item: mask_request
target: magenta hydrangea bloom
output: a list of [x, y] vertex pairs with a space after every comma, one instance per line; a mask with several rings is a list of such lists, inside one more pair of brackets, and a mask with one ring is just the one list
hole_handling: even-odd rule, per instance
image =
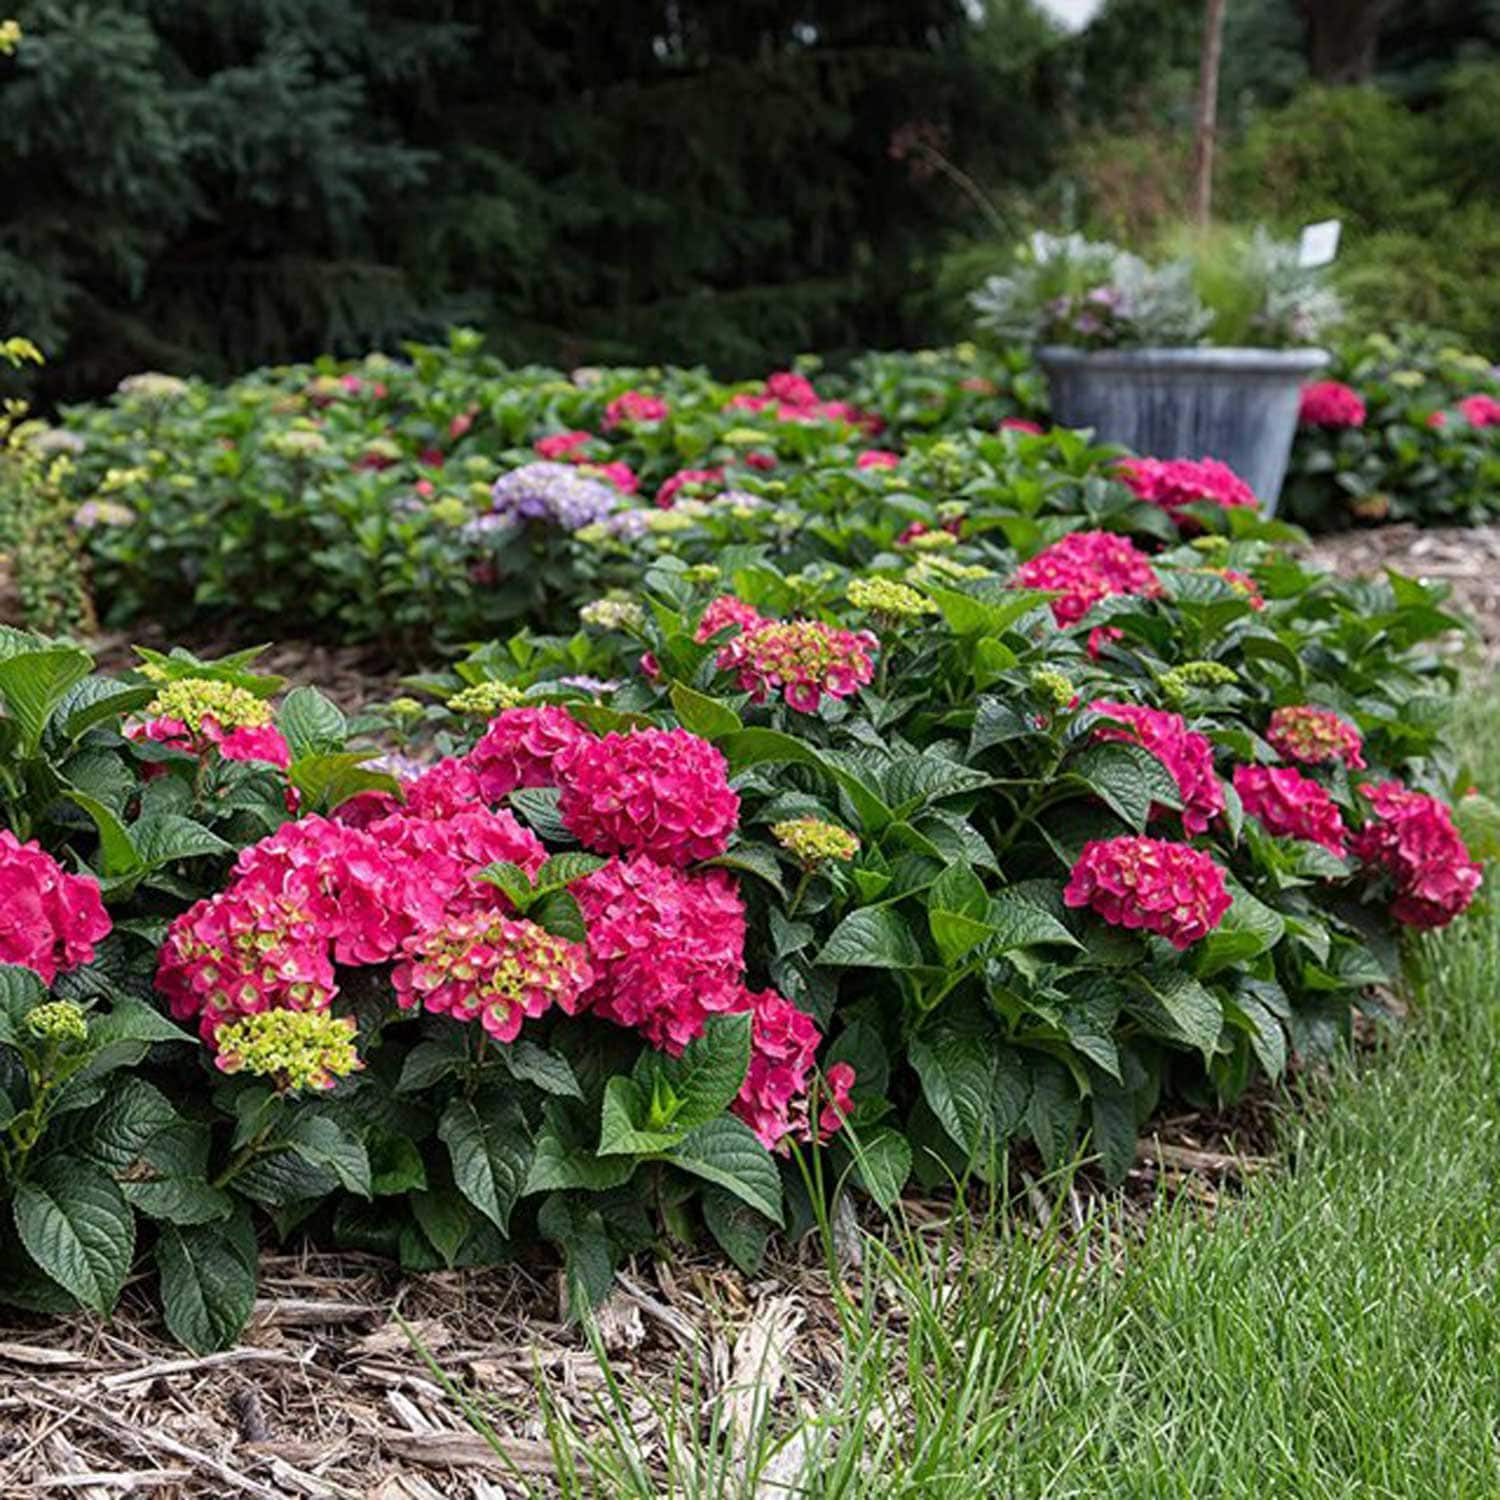
[[1322, 764], [1340, 760], [1351, 769], [1364, 769], [1366, 764], [1362, 754], [1363, 742], [1359, 732], [1332, 710], [1303, 705], [1278, 708], [1272, 713], [1266, 739], [1284, 758], [1308, 764]]
[[102, 904], [98, 882], [90, 877], [69, 874], [35, 842], [21, 842], [10, 830], [0, 830], [0, 963], [28, 967], [50, 985], [58, 973], [92, 961], [96, 944], [111, 932], [112, 923]]
[[890, 450], [870, 449], [860, 453], [856, 459], [857, 470], [884, 469], [896, 469], [901, 461], [901, 455]]
[[559, 762], [594, 737], [564, 709], [553, 704], [507, 709], [491, 720], [486, 732], [465, 758], [467, 766], [475, 773], [482, 800], [493, 803], [516, 789], [557, 785], [560, 778]]
[[739, 687], [759, 703], [780, 691], [789, 707], [804, 713], [815, 713], [824, 694], [837, 698], [849, 697], [874, 679], [874, 661], [879, 649], [878, 637], [868, 631], [854, 632], [813, 620], [767, 621], [746, 630], [720, 648], [717, 658], [718, 670], [736, 673]]
[[694, 640], [699, 644], [704, 644], [721, 631], [732, 626], [745, 630], [756, 628], [766, 622], [754, 606], [732, 595], [723, 595], [716, 598], [705, 607], [694, 633]]
[[407, 939], [391, 977], [400, 1004], [407, 1009], [420, 1004], [428, 1011], [466, 1022], [478, 1018], [486, 1032], [498, 1042], [513, 1042], [526, 1018], [540, 1016], [555, 1004], [566, 1013], [574, 1013], [593, 975], [584, 948], [523, 919], [512, 919], [494, 911], [447, 914], [434, 925]]
[[581, 452], [593, 439], [593, 434], [578, 429], [546, 436], [537, 440], [532, 447], [541, 459], [551, 462], [564, 461], [583, 462]]
[[1306, 427], [1318, 427], [1335, 429], [1358, 428], [1364, 425], [1367, 414], [1366, 404], [1356, 391], [1346, 384], [1336, 381], [1311, 382], [1302, 388], [1299, 409], [1299, 425]]
[[680, 728], [671, 730], [645, 729], [585, 741], [568, 757], [559, 806], [562, 821], [584, 846], [598, 853], [648, 856], [659, 863], [681, 868], [723, 854], [738, 823], [740, 798], [729, 786], [726, 758], [707, 741]]
[[[1182, 824], [1189, 834], [1204, 833], [1224, 809], [1225, 801], [1221, 784], [1213, 769], [1213, 745], [1204, 735], [1188, 730], [1183, 716], [1172, 712], [1099, 698], [1088, 705], [1090, 710], [1129, 725], [1129, 729], [1112, 724], [1097, 725], [1094, 730], [1095, 739], [1132, 741], [1141, 744], [1159, 760], [1175, 781], [1182, 798]], [[1153, 818], [1167, 811], [1163, 808], [1152, 808]]]
[[1247, 814], [1254, 817], [1270, 834], [1306, 840], [1318, 844], [1341, 857], [1345, 854], [1347, 835], [1338, 806], [1323, 785], [1293, 769], [1240, 765], [1234, 769], [1233, 783]]
[[1480, 393], [1463, 398], [1457, 402], [1458, 410], [1471, 426], [1482, 428], [1500, 426], [1500, 400], [1487, 394]]
[[660, 422], [669, 415], [670, 407], [664, 399], [634, 390], [629, 390], [609, 402], [606, 407], [602, 426], [607, 430], [612, 430], [628, 423]]
[[1482, 882], [1483, 867], [1471, 859], [1448, 808], [1435, 798], [1408, 789], [1393, 780], [1378, 784], [1364, 783], [1358, 788], [1370, 803], [1371, 817], [1351, 841], [1353, 852], [1363, 864], [1387, 872], [1396, 887], [1390, 915], [1403, 924], [1424, 928], [1444, 927], [1468, 907]]
[[571, 888], [585, 917], [594, 980], [584, 997], [585, 1006], [600, 1016], [641, 1033], [656, 1048], [676, 1052], [701, 1033], [707, 1016], [736, 1008], [745, 936], [745, 912], [733, 881], [721, 869], [690, 875], [641, 856], [627, 860], [614, 860], [575, 883]]
[[1158, 596], [1163, 589], [1147, 557], [1126, 537], [1099, 531], [1072, 531], [1022, 564], [1012, 579], [1015, 586], [1060, 592], [1062, 596], [1051, 603], [1056, 624], [1065, 627], [1078, 623], [1099, 600], [1112, 595]]
[[1206, 854], [1188, 845], [1141, 836], [1126, 836], [1088, 842], [1073, 868], [1063, 896], [1067, 907], [1088, 907], [1109, 924], [1154, 932], [1182, 951], [1217, 927], [1231, 904], [1223, 870]]
[[722, 489], [725, 484], [725, 473], [722, 466], [703, 469], [683, 469], [668, 477], [658, 489], [654, 502], [660, 508], [672, 508], [679, 492], [689, 484]]
[[1212, 458], [1198, 460], [1178, 459], [1133, 458], [1120, 461], [1117, 475], [1140, 499], [1163, 508], [1180, 526], [1191, 521], [1182, 511], [1187, 505], [1206, 501], [1224, 508], [1254, 508], [1258, 502], [1248, 484], [1226, 465]]
[[[813, 1020], [774, 990], [753, 993], [744, 990], [736, 1010], [749, 1009], [752, 1016], [751, 1057], [746, 1079], [730, 1110], [749, 1125], [766, 1149], [787, 1151], [792, 1140], [810, 1140], [815, 1130], [809, 1118], [815, 1059], [820, 1037]], [[829, 1068], [826, 1080], [828, 1098], [817, 1123], [817, 1134], [824, 1138], [842, 1126], [851, 1108], [850, 1092], [855, 1076], [852, 1066], [842, 1063]]]

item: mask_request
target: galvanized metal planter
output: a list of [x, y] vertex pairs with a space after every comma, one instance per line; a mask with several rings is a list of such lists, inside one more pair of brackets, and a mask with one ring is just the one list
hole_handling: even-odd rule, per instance
[[1311, 348], [1283, 350], [1211, 348], [1156, 348], [1086, 351], [1064, 346], [1043, 346], [1037, 355], [1049, 382], [1054, 419], [1064, 426], [1092, 428], [1098, 441], [1126, 445], [1138, 453], [1161, 458], [1219, 458], [1249, 483], [1268, 515], [1275, 511], [1297, 423], [1300, 385], [1329, 361], [1325, 350]]

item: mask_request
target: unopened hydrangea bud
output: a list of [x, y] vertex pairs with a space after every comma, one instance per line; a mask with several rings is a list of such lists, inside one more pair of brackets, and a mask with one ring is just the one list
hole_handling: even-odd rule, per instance
[[449, 495], [443, 497], [431, 506], [429, 512], [433, 519], [444, 525], [455, 527], [462, 525], [469, 519], [470, 514], [469, 507], [458, 497]]
[[60, 1046], [84, 1043], [87, 1039], [87, 1025], [84, 1012], [76, 1003], [69, 1001], [53, 1001], [33, 1008], [25, 1017], [26, 1027], [33, 1036], [40, 1040], [53, 1042]]
[[936, 552], [950, 549], [958, 546], [958, 538], [948, 531], [938, 529], [925, 531], [910, 537], [902, 545], [915, 552]]
[[1191, 540], [1190, 544], [1195, 550], [1205, 554], [1215, 554], [1227, 552], [1231, 544], [1228, 538], [1220, 535], [1202, 535]]
[[1042, 696], [1050, 698], [1057, 708], [1062, 708], [1071, 703], [1076, 695], [1076, 688], [1066, 675], [1053, 669], [1037, 668], [1030, 673], [1030, 685], [1033, 691]]
[[186, 382], [179, 378], [155, 372], [148, 372], [129, 376], [119, 382], [118, 391], [120, 395], [162, 405], [186, 394], [189, 388]]
[[269, 704], [245, 689], [217, 679], [186, 677], [162, 683], [156, 697], [144, 712], [148, 719], [166, 718], [180, 722], [195, 734], [201, 731], [205, 718], [212, 719], [222, 730], [244, 727], [260, 728], [271, 724], [272, 712]]
[[22, 38], [23, 33], [19, 23], [12, 19], [0, 21], [0, 56], [10, 55], [16, 50]]
[[1238, 676], [1232, 669], [1221, 663], [1203, 660], [1196, 660], [1183, 663], [1164, 672], [1160, 679], [1160, 687], [1164, 696], [1174, 702], [1182, 702], [1193, 690], [1232, 685], [1238, 681]]
[[293, 1092], [307, 1089], [328, 1090], [341, 1078], [364, 1067], [356, 1048], [357, 1027], [353, 1018], [333, 1016], [324, 1011], [273, 1009], [252, 1014], [220, 1027], [215, 1038], [217, 1066], [226, 1073], [246, 1072], [255, 1076], [274, 1078], [282, 1091]]
[[320, 432], [298, 428], [272, 435], [267, 444], [279, 455], [285, 458], [296, 460], [306, 459], [327, 449], [328, 445], [326, 437]]
[[413, 720], [421, 717], [425, 711], [422, 703], [410, 697], [404, 696], [391, 701], [388, 707], [389, 714], [400, 720]]
[[714, 564], [698, 564], [685, 569], [682, 576], [685, 582], [694, 585], [700, 585], [715, 582], [720, 575], [720, 571]]
[[856, 835], [836, 824], [810, 816], [805, 816], [771, 825], [772, 836], [808, 868], [827, 860], [852, 861], [860, 849], [860, 840]]
[[515, 707], [523, 701], [524, 694], [512, 685], [497, 681], [486, 681], [468, 686], [449, 698], [446, 703], [447, 708], [452, 712], [475, 714], [487, 720], [503, 710]]
[[644, 625], [645, 616], [641, 605], [633, 600], [606, 598], [592, 601], [583, 606], [580, 612], [580, 618], [585, 624], [608, 630], [637, 630]]
[[853, 606], [896, 620], [907, 620], [938, 612], [936, 605], [916, 590], [904, 584], [881, 578], [857, 578], [850, 581], [846, 596]]
[[950, 580], [969, 581], [993, 576], [991, 570], [982, 565], [958, 563], [955, 559], [938, 554], [930, 554], [917, 557], [904, 575], [913, 585], [924, 585], [933, 583], [944, 584]]

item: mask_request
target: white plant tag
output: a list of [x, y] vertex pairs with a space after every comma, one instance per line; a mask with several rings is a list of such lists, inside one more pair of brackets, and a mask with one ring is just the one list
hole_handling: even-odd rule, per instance
[[1331, 264], [1337, 255], [1341, 232], [1341, 221], [1335, 219], [1308, 224], [1300, 232], [1298, 264], [1306, 269]]

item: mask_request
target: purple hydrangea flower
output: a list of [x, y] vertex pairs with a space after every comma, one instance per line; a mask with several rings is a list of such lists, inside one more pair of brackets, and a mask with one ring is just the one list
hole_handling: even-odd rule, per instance
[[561, 676], [558, 680], [560, 685], [596, 695], [602, 695], [616, 690], [620, 685], [619, 680], [605, 680], [586, 675]]
[[547, 462], [534, 462], [502, 475], [492, 487], [492, 514], [514, 520], [541, 520], [572, 532], [601, 519], [619, 506], [621, 498], [618, 491], [610, 484], [581, 475], [574, 466]]

